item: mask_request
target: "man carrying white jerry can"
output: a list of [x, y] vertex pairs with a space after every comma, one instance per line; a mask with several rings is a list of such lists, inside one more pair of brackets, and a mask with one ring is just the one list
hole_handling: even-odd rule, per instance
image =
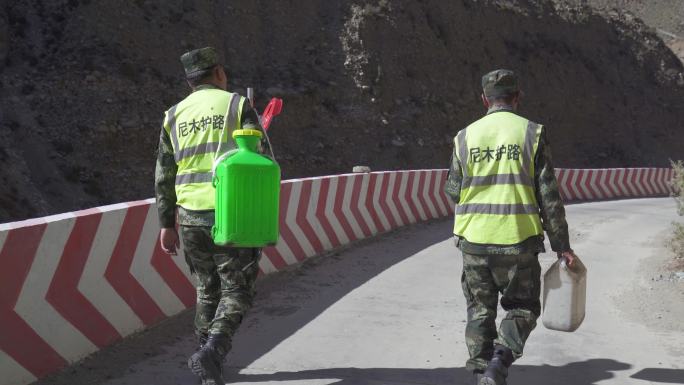
[[[540, 295], [540, 266], [537, 253], [544, 252], [543, 231], [547, 231], [552, 249], [572, 268], [577, 258], [570, 247], [567, 222], [551, 160], [551, 149], [543, 127], [516, 114], [521, 96], [516, 75], [510, 70], [491, 71], [482, 78], [482, 100], [487, 110], [486, 115], [459, 132], [454, 141], [454, 149], [445, 191], [456, 204], [454, 233], [463, 256], [462, 288], [467, 301], [467, 323], [465, 335], [470, 357], [465, 367], [473, 372], [475, 383], [481, 385], [505, 385], [509, 366], [523, 354], [524, 344], [532, 331], [541, 312]], [[497, 332], [495, 323], [499, 293], [501, 293], [501, 305], [507, 312]]]
[[[190, 357], [188, 364], [193, 372], [201, 378], [203, 385], [224, 384], [222, 369], [224, 359], [231, 347], [231, 339], [252, 303], [261, 249], [257, 247], [230, 247], [217, 245], [212, 238], [212, 227], [215, 223], [215, 190], [212, 184], [212, 167], [220, 149], [233, 150], [237, 146], [231, 137], [238, 130], [260, 137], [263, 132], [258, 116], [242, 96], [227, 91], [227, 76], [214, 48], [207, 47], [184, 53], [180, 59], [184, 68], [187, 81], [192, 90], [190, 95], [166, 111], [162, 126], [155, 175], [156, 200], [162, 229], [160, 239], [163, 250], [174, 255], [180, 242], [176, 230], [176, 208], [184, 246], [185, 258], [196, 280], [197, 298], [195, 327], [200, 349]], [[267, 141], [262, 140], [256, 151], [269, 150]]]

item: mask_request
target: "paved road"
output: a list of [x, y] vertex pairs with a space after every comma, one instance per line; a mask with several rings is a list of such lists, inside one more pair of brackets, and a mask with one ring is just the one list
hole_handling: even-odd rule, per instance
[[[390, 384], [468, 384], [471, 378], [463, 367], [467, 354], [463, 339], [465, 306], [460, 284], [461, 261], [450, 237], [451, 221], [439, 221], [402, 230], [337, 254], [311, 260], [300, 268], [268, 277], [260, 282], [258, 300], [236, 339], [227, 367], [229, 381], [241, 384], [369, 385]], [[629, 293], [640, 274], [640, 262], [662, 251], [656, 244], [665, 235], [676, 214], [671, 199], [644, 199], [572, 205], [567, 208], [574, 248], [589, 268], [587, 318], [576, 333], [553, 332], [539, 325], [528, 342], [526, 354], [512, 369], [509, 384], [556, 384], [560, 385], [684, 383], [684, 334], [680, 330], [662, 330], [640, 322], [638, 317], [626, 317], [615, 302], [624, 293]], [[185, 367], [185, 359], [195, 346], [190, 330], [191, 314], [185, 313], [152, 330], [98, 354], [80, 365], [40, 384], [104, 384], [108, 385], [179, 384], [197, 384]], [[548, 266], [555, 257], [548, 253], [540, 257], [543, 265]]]

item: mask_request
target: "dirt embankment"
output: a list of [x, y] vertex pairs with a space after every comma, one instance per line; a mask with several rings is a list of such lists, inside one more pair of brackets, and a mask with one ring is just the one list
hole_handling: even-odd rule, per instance
[[212, 44], [221, 50], [231, 71], [230, 88], [242, 93], [247, 85], [256, 87], [259, 108], [273, 95], [285, 99], [284, 112], [273, 125], [272, 141], [286, 178], [347, 172], [362, 163], [376, 169], [445, 168], [451, 152], [451, 136], [483, 113], [479, 101], [479, 79], [484, 72], [503, 66], [519, 71], [526, 96], [521, 113], [548, 126], [558, 167], [666, 166], [668, 158], [684, 158], [683, 111], [678, 104], [684, 96], [683, 66], [653, 30], [637, 20], [619, 13], [604, 17], [584, 8], [538, 0], [502, 1], [404, 1], [385, 0], [272, 2], [237, 0], [229, 4], [204, 1], [53, 0], [6, 3], [0, 16], [0, 68], [2, 72], [0, 110], [0, 160], [5, 166], [0, 173], [0, 222], [152, 196], [154, 161], [162, 112], [187, 94], [178, 57], [188, 49]]

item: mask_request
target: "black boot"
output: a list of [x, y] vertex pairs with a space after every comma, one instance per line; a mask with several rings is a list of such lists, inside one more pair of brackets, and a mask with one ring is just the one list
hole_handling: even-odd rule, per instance
[[511, 350], [504, 346], [496, 344], [493, 357], [480, 380], [479, 385], [506, 385], [506, 380], [508, 373], [508, 369], [514, 361], [514, 358]]
[[226, 336], [220, 335], [210, 335], [204, 345], [194, 354], [188, 359], [188, 365], [194, 374], [200, 377], [203, 385], [225, 385], [222, 368], [225, 357], [230, 349], [230, 341]]
[[475, 385], [479, 385], [481, 380], [483, 376], [483, 371], [479, 370], [474, 370], [473, 373], [473, 384]]
[[199, 347], [198, 345], [198, 350], [202, 348], [207, 342], [208, 338], [208, 334], [206, 333], [200, 332], [196, 332], [197, 340]]

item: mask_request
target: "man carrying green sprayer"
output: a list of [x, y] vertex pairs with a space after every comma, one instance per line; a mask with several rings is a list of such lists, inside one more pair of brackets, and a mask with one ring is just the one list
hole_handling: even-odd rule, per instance
[[[195, 329], [200, 349], [189, 358], [188, 365], [193, 372], [200, 377], [204, 385], [224, 384], [222, 369], [224, 359], [231, 347], [231, 340], [252, 302], [261, 248], [234, 248], [218, 246], [213, 241], [211, 231], [215, 218], [215, 192], [212, 183], [212, 166], [219, 148], [226, 151], [236, 148], [231, 133], [239, 129], [263, 130], [257, 114], [250, 106], [245, 97], [227, 91], [227, 76], [214, 48], [207, 47], [187, 52], [180, 57], [187, 81], [193, 92], [166, 112], [162, 126], [155, 175], [155, 190], [161, 228], [160, 243], [165, 252], [175, 255], [179, 242], [176, 226], [176, 208], [187, 263], [196, 280], [197, 298]], [[267, 141], [262, 141], [260, 147], [262, 152], [269, 149]]]

